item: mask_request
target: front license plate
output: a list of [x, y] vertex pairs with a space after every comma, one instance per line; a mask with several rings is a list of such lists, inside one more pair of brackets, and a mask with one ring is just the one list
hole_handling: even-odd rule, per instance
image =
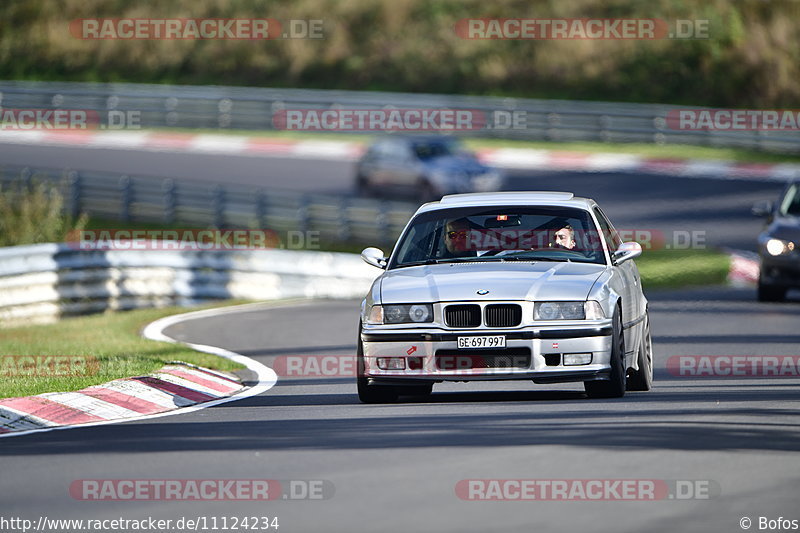
[[506, 337], [502, 335], [496, 335], [494, 336], [463, 336], [457, 338], [457, 347], [461, 349], [500, 348], [506, 348]]

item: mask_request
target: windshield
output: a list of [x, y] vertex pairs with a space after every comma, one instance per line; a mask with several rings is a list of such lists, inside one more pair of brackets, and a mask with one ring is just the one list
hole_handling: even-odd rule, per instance
[[458, 142], [454, 140], [441, 140], [439, 141], [419, 141], [412, 143], [412, 148], [417, 157], [422, 160], [426, 160], [440, 157], [458, 155], [465, 155], [464, 150]]
[[782, 201], [779, 210], [781, 216], [789, 216], [800, 217], [800, 186], [794, 183], [788, 190]]
[[396, 247], [389, 269], [424, 264], [455, 262], [524, 261], [556, 261], [606, 264], [600, 235], [587, 211], [577, 208], [517, 206], [476, 207], [440, 210], [423, 213], [414, 219]]

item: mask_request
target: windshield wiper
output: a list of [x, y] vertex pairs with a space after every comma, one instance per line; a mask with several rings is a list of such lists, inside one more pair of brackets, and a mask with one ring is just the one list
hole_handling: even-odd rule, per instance
[[444, 262], [443, 260], [439, 259], [429, 259], [425, 260], [403, 263], [397, 265], [398, 268], [403, 267], [407, 267], [425, 265], [436, 264]]
[[484, 258], [480, 257], [474, 258], [479, 261], [490, 262], [517, 261], [532, 262], [544, 261], [555, 262], [572, 262], [572, 260], [568, 258], [559, 259], [544, 257], [533, 257], [518, 255], [510, 255], [506, 256], [491, 256]]
[[571, 263], [572, 261], [571, 259], [567, 258], [561, 258], [561, 259], [545, 257], [540, 257], [542, 258], [533, 258], [529, 260], [536, 261], [558, 262], [567, 262]]

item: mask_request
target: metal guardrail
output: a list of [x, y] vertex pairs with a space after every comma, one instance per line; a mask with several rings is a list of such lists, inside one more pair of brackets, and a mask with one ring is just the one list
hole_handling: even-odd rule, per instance
[[172, 305], [186, 305], [210, 300], [234, 298], [257, 300], [300, 297], [311, 298], [361, 298], [380, 271], [365, 264], [357, 255], [348, 254], [283, 250], [199, 251], [127, 250], [77, 250], [65, 244], [40, 244], [34, 245], [0, 248], [0, 326], [54, 321], [62, 316], [116, 310]]
[[273, 117], [276, 112], [286, 109], [313, 109], [452, 108], [481, 110], [490, 115], [496, 111], [525, 111], [523, 128], [517, 129], [485, 129], [463, 133], [467, 135], [512, 139], [556, 141], [594, 141], [618, 143], [632, 142], [666, 144], [691, 144], [722, 147], [736, 147], [787, 153], [800, 152], [800, 134], [795, 132], [745, 131], [685, 131], [670, 129], [666, 120], [667, 112], [686, 107], [661, 105], [421, 94], [293, 89], [249, 88], [242, 87], [30, 82], [0, 81], [0, 107], [21, 109], [85, 109], [103, 113], [111, 110], [140, 112], [142, 127], [149, 128], [274, 129]]
[[315, 232], [313, 236], [323, 242], [355, 242], [392, 245], [417, 207], [406, 202], [340, 196], [277, 191], [238, 185], [206, 184], [162, 178], [93, 172], [0, 166], [0, 184], [6, 190], [16, 183], [29, 184], [43, 179], [57, 184], [66, 202], [65, 208], [74, 216], [87, 211], [92, 217], [129, 222], [145, 222], [169, 225], [183, 225], [187, 228], [242, 228], [268, 230], [276, 232]]

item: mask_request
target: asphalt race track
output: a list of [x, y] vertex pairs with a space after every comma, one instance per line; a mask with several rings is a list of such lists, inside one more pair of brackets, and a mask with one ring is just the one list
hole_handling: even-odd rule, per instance
[[[797, 409], [799, 379], [686, 379], [665, 371], [666, 358], [675, 355], [707, 355], [794, 354], [798, 345], [798, 304], [755, 304], [752, 290], [722, 288], [650, 294], [656, 363], [656, 388], [649, 393], [631, 393], [617, 400], [586, 400], [579, 385], [537, 385], [526, 383], [437, 385], [430, 398], [410, 398], [400, 404], [371, 406], [358, 403], [351, 377], [285, 378], [265, 394], [194, 413], [148, 421], [33, 435], [0, 441], [0, 490], [4, 495], [4, 515], [83, 518], [278, 515], [283, 531], [645, 531], [737, 531], [740, 517], [789, 516], [795, 512], [800, 469], [796, 460], [800, 431]], [[289, 355], [350, 355], [354, 350], [358, 302], [318, 302], [225, 315], [176, 325], [165, 332], [182, 340], [223, 346], [271, 365], [277, 357]], [[231, 479], [324, 480], [336, 488], [330, 499], [313, 501], [238, 502], [79, 502], [70, 497], [69, 486], [76, 479], [131, 479]], [[710, 488], [710, 499], [593, 502], [463, 501], [454, 492], [460, 479], [630, 479], [699, 481]]]
[[[261, 395], [188, 414], [123, 424], [59, 431], [0, 440], [0, 484], [5, 516], [90, 519], [260, 516], [279, 517], [281, 532], [340, 531], [478, 532], [489, 531], [666, 531], [741, 531], [740, 518], [749, 517], [757, 531], [759, 517], [800, 519], [797, 503], [800, 469], [796, 452], [800, 449], [799, 378], [691, 378], [676, 376], [665, 368], [669, 357], [681, 355], [798, 355], [800, 303], [757, 304], [754, 289], [726, 287], [657, 292], [644, 290], [650, 301], [655, 353], [655, 390], [612, 400], [587, 400], [580, 385], [536, 385], [528, 382], [437, 385], [429, 398], [408, 398], [394, 405], [361, 405], [351, 376], [280, 378], [276, 386]], [[774, 199], [782, 184], [635, 175], [606, 175], [515, 171], [513, 188], [568, 190], [597, 199], [618, 227], [707, 231], [707, 243], [751, 250], [761, 222], [748, 214], [751, 203], [762, 198]], [[263, 308], [180, 323], [164, 332], [177, 339], [227, 348], [273, 367], [277, 358], [295, 355], [336, 356], [342, 360], [355, 353], [358, 301], [315, 301]], [[325, 499], [283, 500], [268, 502], [78, 501], [70, 495], [70, 484], [84, 479], [258, 479], [323, 481]], [[691, 487], [695, 494], [678, 493], [653, 501], [464, 501], [457, 496], [456, 483], [468, 479], [606, 480], [654, 480], [669, 487]], [[264, 184], [349, 190], [349, 163], [211, 156], [230, 180], [264, 180]], [[41, 166], [108, 167], [128, 172], [114, 151], [96, 150], [30, 148], [28, 155]], [[220, 172], [191, 154], [192, 167], [186, 168], [179, 154], [131, 154], [141, 172], [209, 180]], [[0, 146], [0, 158], [7, 163], [27, 157], [23, 147]], [[68, 155], [83, 164], [64, 162]]]

